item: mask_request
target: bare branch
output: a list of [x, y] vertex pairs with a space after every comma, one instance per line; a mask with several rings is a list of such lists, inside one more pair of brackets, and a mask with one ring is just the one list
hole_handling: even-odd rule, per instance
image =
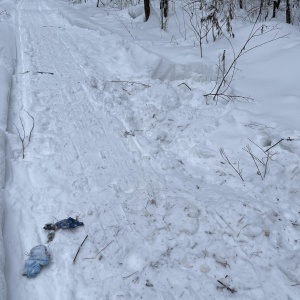
[[[30, 130], [28, 138], [26, 135], [26, 132], [23, 120], [21, 116], [19, 116], [19, 118], [21, 125], [22, 129], [22, 133], [21, 133], [19, 128], [17, 127], [15, 123], [13, 123], [18, 133], [19, 138], [21, 142], [22, 148], [22, 157], [24, 160], [25, 156], [25, 150], [28, 146], [30, 142], [32, 137], [32, 133], [35, 125], [35, 120], [33, 116], [27, 111], [25, 111], [28, 115], [28, 116], [32, 118], [32, 126]], [[26, 144], [26, 138], [28, 139], [28, 140]]]
[[103, 248], [98, 252], [96, 256], [98, 255], [103, 251], [111, 244], [115, 241], [113, 240], [109, 243]]
[[235, 288], [231, 288], [227, 285], [222, 282], [223, 281], [217, 280], [217, 282], [221, 284], [223, 288], [225, 288], [232, 293], [235, 293], [236, 291], [236, 289]]
[[[221, 81], [215, 86], [211, 92], [205, 95], [205, 97], [212, 96], [214, 100], [218, 103], [218, 97], [224, 98], [224, 94], [228, 90], [235, 75], [237, 70], [236, 65], [240, 58], [245, 54], [250, 51], [267, 44], [275, 41], [279, 39], [285, 38], [289, 36], [289, 34], [285, 34], [280, 36], [275, 35], [274, 37], [262, 43], [256, 45], [247, 49], [246, 48], [250, 42], [255, 38], [266, 34], [276, 29], [278, 29], [277, 25], [273, 26], [269, 29], [264, 31], [265, 25], [261, 25], [260, 27], [256, 28], [257, 23], [260, 17], [260, 13], [256, 19], [252, 27], [247, 39], [237, 55], [235, 53], [231, 41], [226, 37], [230, 44], [233, 51], [234, 57], [229, 67], [226, 72], [222, 72], [223, 77]], [[229, 76], [231, 77], [224, 90], [222, 92], [221, 90]], [[218, 69], [218, 73], [222, 68], [219, 61]], [[229, 97], [225, 97], [229, 100], [233, 99]]]
[[32, 129], [31, 127], [30, 133], [28, 139], [30, 143], [31, 139], [32, 134], [35, 124], [35, 120], [33, 116], [27, 111], [25, 111], [32, 119], [33, 124], [32, 125]]
[[249, 145], [245, 146], [247, 147], [241, 148], [245, 151], [250, 155], [257, 169], [257, 174], [260, 175], [261, 179], [263, 180], [264, 178], [258, 166], [257, 161], [257, 160], [262, 163], [252, 152], [252, 150], [250, 146]]
[[265, 152], [267, 152], [274, 147], [286, 139], [280, 139], [279, 141], [267, 149]]
[[183, 82], [184, 83], [179, 84], [178, 87], [182, 85], [184, 85], [190, 90], [192, 90], [187, 84]]
[[234, 166], [229, 159], [226, 154], [223, 148], [221, 148], [220, 151], [220, 153], [222, 157], [235, 171], [239, 176], [242, 181], [244, 181], [243, 177], [242, 176], [242, 169], [240, 169], [239, 162], [237, 168], [235, 167]]
[[108, 82], [116, 83], [124, 83], [133, 84], [137, 84], [142, 85], [148, 88], [152, 86], [143, 83], [130, 81], [115, 80], [111, 81]]
[[19, 115], [20, 122], [22, 127], [23, 132], [23, 136], [22, 141], [26, 140], [25, 139], [25, 130], [23, 120]]
[[82, 246], [86, 240], [88, 236], [87, 234], [85, 238], [79, 247], [75, 256], [73, 260], [73, 263], [75, 263], [77, 257]]

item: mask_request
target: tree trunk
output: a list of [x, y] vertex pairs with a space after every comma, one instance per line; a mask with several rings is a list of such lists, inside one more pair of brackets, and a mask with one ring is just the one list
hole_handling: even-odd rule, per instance
[[164, 17], [167, 18], [168, 16], [168, 0], [164, 0]]
[[144, 0], [144, 6], [145, 18], [145, 22], [149, 19], [150, 13], [150, 0]]
[[278, 9], [278, 2], [277, 1], [273, 1], [273, 13], [272, 18], [275, 18], [276, 16], [276, 9]]
[[286, 23], [291, 24], [291, 14], [290, 5], [290, 1], [288, 0], [286, 2]]
[[160, 0], [160, 4], [161, 18], [161, 29], [165, 29], [165, 25], [166, 25], [164, 22], [164, 18], [167, 18], [168, 14], [168, 0]]
[[239, 0], [239, 5], [240, 9], [243, 9], [243, 1], [241, 0]]

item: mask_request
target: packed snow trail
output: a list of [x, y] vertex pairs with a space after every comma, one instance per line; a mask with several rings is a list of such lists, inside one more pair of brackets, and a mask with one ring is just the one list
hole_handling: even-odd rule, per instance
[[[126, 130], [119, 121], [104, 110], [100, 111], [94, 103], [100, 100], [89, 84], [89, 80], [79, 52], [76, 48], [76, 42], [83, 39], [91, 48], [96, 47], [101, 59], [101, 51], [115, 52], [116, 44], [107, 49], [106, 41], [102, 40], [98, 33], [88, 32], [88, 38], [84, 29], [70, 27], [58, 16], [57, 11], [46, 6], [46, 1], [24, 1], [19, 3], [19, 62], [12, 104], [14, 111], [10, 117], [10, 129], [13, 130], [13, 123], [22, 131], [19, 115], [24, 119], [26, 135], [29, 135], [32, 120], [24, 112], [28, 111], [34, 118], [34, 137], [25, 151], [25, 159], [21, 160], [20, 145], [16, 136], [16, 149], [7, 149], [13, 161], [8, 172], [6, 218], [5, 228], [6, 242], [8, 299], [29, 299], [34, 295], [35, 299], [88, 299], [83, 286], [89, 285], [93, 279], [93, 271], [81, 271], [80, 279], [73, 274], [72, 256], [81, 239], [92, 230], [86, 246], [89, 250], [85, 256], [92, 256], [113, 238], [114, 242], [108, 251], [122, 256], [127, 246], [135, 242], [130, 237], [133, 233], [122, 206], [116, 195], [121, 192], [125, 193], [143, 186], [156, 178], [148, 162], [148, 157], [144, 160], [135, 145], [127, 146], [128, 139], [121, 138]], [[23, 282], [20, 277], [20, 263], [23, 255], [36, 245], [45, 243], [46, 235], [43, 229], [43, 224], [57, 218], [78, 214], [81, 219], [87, 216], [92, 220], [86, 222], [85, 230], [57, 234], [56, 244], [49, 245], [53, 262], [50, 273], [33, 281]], [[114, 266], [102, 276], [108, 279], [112, 276], [120, 277]], [[139, 164], [135, 164], [135, 159], [129, 151], [132, 147], [136, 148]], [[89, 288], [89, 294], [93, 296], [93, 289], [98, 288], [99, 281]], [[98, 42], [96, 46], [88, 42], [90, 36]], [[121, 57], [121, 64], [127, 65], [128, 57]], [[96, 231], [100, 234], [102, 240], [94, 241]], [[110, 62], [103, 61], [103, 68], [109, 67]], [[144, 162], [147, 167], [147, 173], [143, 169]], [[110, 237], [114, 231], [116, 238]]]

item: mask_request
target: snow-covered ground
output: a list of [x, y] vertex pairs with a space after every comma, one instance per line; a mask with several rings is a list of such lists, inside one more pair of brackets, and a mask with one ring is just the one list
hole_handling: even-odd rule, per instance
[[[1, 205], [4, 209], [3, 236], [5, 252], [5, 267], [6, 293], [2, 271], [0, 278], [1, 299], [17, 300], [177, 299], [288, 299], [297, 300], [300, 293], [300, 207], [299, 190], [300, 168], [300, 59], [300, 28], [280, 23], [278, 29], [252, 41], [252, 46], [273, 38], [275, 34], [288, 36], [251, 51], [240, 59], [232, 90], [238, 95], [253, 97], [251, 101], [215, 102], [202, 96], [213, 89], [218, 55], [226, 49], [229, 62], [233, 52], [226, 38], [204, 46], [204, 57], [200, 58], [199, 47], [194, 47], [194, 34], [182, 23], [180, 14], [172, 10], [167, 32], [161, 31], [156, 13], [145, 24], [139, 9], [96, 8], [94, 3], [73, 5], [61, 0], [21, 0], [16, 3], [0, 0], [10, 16], [0, 16], [0, 158], [2, 190]], [[52, 261], [34, 280], [21, 276], [27, 252], [37, 245], [46, 245]], [[85, 226], [72, 230], [58, 230], [50, 243], [43, 225], [76, 216]], [[236, 23], [232, 44], [238, 54], [253, 25]], [[266, 168], [257, 161], [261, 177], [251, 157], [245, 150], [248, 144], [259, 159], [265, 158], [267, 149], [281, 141], [269, 151], [273, 154]], [[241, 167], [243, 180], [221, 156], [220, 147], [224, 150], [234, 167]], [[0, 269], [4, 267], [3, 252], [0, 247]], [[80, 245], [88, 234], [74, 262], [73, 260]], [[23, 133], [25, 146], [23, 159], [22, 143]]]
[[0, 298], [5, 300], [6, 294], [6, 288], [3, 270], [5, 261], [2, 233], [4, 198], [4, 193], [3, 189], [5, 185], [5, 152], [6, 142], [5, 133], [7, 130], [7, 122], [12, 76], [15, 67], [16, 59], [16, 50], [14, 36], [14, 24], [12, 19], [10, 13], [14, 14], [14, 5], [9, 1], [1, 1], [0, 4], [0, 73]]

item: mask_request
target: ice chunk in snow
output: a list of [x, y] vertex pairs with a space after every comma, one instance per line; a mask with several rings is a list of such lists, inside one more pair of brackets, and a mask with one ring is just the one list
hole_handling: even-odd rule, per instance
[[29, 257], [25, 262], [25, 264], [22, 276], [27, 276], [28, 278], [33, 277], [35, 277], [41, 270], [41, 268], [49, 264], [50, 256], [50, 255], [47, 250], [47, 248], [43, 245], [39, 245], [33, 248], [32, 248], [30, 252]]

